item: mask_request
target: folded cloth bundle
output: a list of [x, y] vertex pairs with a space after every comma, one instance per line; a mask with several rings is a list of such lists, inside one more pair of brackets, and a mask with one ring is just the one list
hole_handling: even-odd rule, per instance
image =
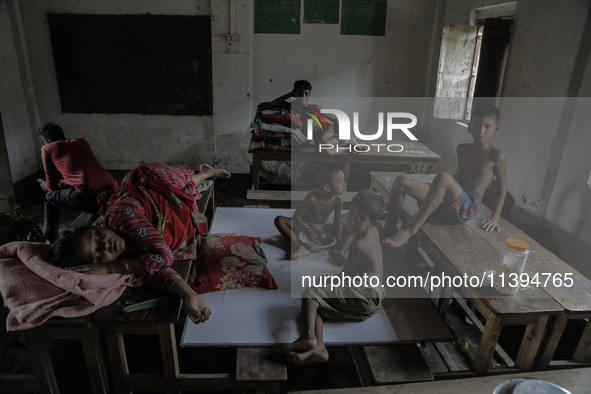
[[42, 256], [48, 246], [41, 243], [11, 242], [0, 247], [0, 292], [10, 312], [6, 321], [8, 331], [28, 329], [41, 324], [53, 316], [76, 317], [87, 315], [116, 301], [128, 286], [136, 287], [142, 285], [143, 281], [133, 275], [125, 274], [87, 275], [53, 266], [45, 261]]

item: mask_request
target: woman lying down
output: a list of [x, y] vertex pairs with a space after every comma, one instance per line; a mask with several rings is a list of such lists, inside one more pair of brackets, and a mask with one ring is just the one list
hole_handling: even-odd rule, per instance
[[152, 163], [141, 165], [126, 175], [119, 191], [110, 195], [101, 195], [100, 201], [101, 209], [99, 213], [104, 216], [103, 227], [80, 227], [67, 229], [61, 233], [47, 251], [45, 259], [56, 266], [87, 274], [128, 273], [141, 275], [144, 280], [160, 290], [174, 293], [184, 300], [185, 309], [190, 319], [196, 324], [208, 320], [211, 313], [204, 301], [172, 268], [173, 260], [195, 259], [197, 254], [198, 234], [207, 232], [207, 219], [198, 211], [197, 202], [202, 196], [195, 188], [205, 180], [212, 177], [228, 178], [231, 174], [227, 170], [215, 169], [205, 163], [196, 174], [187, 166], [170, 167], [162, 164]]

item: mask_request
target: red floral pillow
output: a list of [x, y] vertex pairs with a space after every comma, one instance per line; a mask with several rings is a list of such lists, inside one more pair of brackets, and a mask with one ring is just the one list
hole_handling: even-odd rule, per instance
[[263, 114], [259, 115], [259, 119], [279, 124], [284, 126], [293, 128], [298, 129], [302, 129], [303, 125], [300, 119], [291, 115], [285, 114]]
[[[261, 242], [260, 238], [241, 235], [233, 233], [218, 233], [208, 235], [204, 240], [197, 259], [197, 275], [190, 286], [199, 294], [246, 287], [261, 287], [273, 289], [279, 288], [267, 267], [266, 260], [260, 248]], [[257, 252], [257, 247], [260, 253]]]

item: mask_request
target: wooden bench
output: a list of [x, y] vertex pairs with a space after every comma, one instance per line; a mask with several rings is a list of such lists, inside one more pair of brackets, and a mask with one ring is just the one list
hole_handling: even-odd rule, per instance
[[[285, 363], [285, 356], [280, 348], [237, 348], [236, 371], [236, 381], [241, 382], [267, 382], [269, 386], [266, 391], [275, 394], [280, 394], [280, 383], [287, 381], [287, 369]], [[265, 390], [258, 389], [257, 394]]]
[[[309, 192], [310, 191], [293, 191], [271, 190], [247, 190], [247, 200], [255, 205], [266, 204], [270, 207], [275, 208], [294, 208], [298, 206]], [[341, 198], [343, 202], [343, 206], [348, 206], [352, 199], [358, 192], [346, 192]]]
[[[533, 288], [510, 297], [498, 298], [493, 295], [483, 296], [473, 288], [463, 289], [465, 295], [486, 319], [478, 351], [472, 367], [478, 372], [483, 373], [488, 371], [502, 326], [527, 325], [515, 363], [524, 370], [532, 370], [538, 352], [542, 349], [546, 325], [551, 316], [559, 316], [565, 308], [540, 288]], [[504, 243], [507, 238], [520, 238], [530, 241], [529, 237], [503, 219], [500, 220], [501, 232], [488, 232], [481, 229], [480, 221], [491, 216], [491, 210], [482, 205], [481, 211], [475, 219], [467, 223], [457, 225], [431, 221], [425, 222], [417, 234], [417, 238], [423, 251], [441, 269], [445, 269], [448, 276], [460, 276], [464, 275], [482, 277], [485, 271], [495, 269]], [[369, 172], [372, 179], [372, 188], [388, 200], [392, 185], [396, 177], [403, 173]], [[525, 270], [532, 277], [537, 272], [547, 272], [545, 267], [531, 255]], [[417, 213], [418, 207], [415, 200], [407, 196], [404, 203], [402, 215], [408, 218]], [[415, 178], [427, 181], [432, 179], [435, 175], [410, 175]], [[531, 239], [530, 249], [537, 253], [542, 247]]]
[[249, 150], [253, 158], [251, 167], [252, 189], [257, 190], [259, 187], [259, 173], [262, 161], [293, 161], [298, 162], [305, 161], [337, 164], [343, 171], [345, 175], [345, 180], [347, 183], [351, 163], [382, 164], [402, 165], [407, 167], [409, 173], [423, 173], [432, 172], [436, 163], [440, 160], [440, 156], [418, 141], [392, 141], [391, 144], [399, 144], [403, 146], [403, 152], [388, 152], [383, 146], [379, 152], [353, 154], [345, 153], [332, 156], [321, 154], [315, 151], [296, 149], [288, 151], [271, 151]]
[[432, 381], [434, 377], [428, 365], [416, 344], [411, 344], [407, 345], [373, 346], [364, 346], [363, 350], [367, 360], [373, 383], [379, 385], [397, 383], [403, 383], [423, 381]]

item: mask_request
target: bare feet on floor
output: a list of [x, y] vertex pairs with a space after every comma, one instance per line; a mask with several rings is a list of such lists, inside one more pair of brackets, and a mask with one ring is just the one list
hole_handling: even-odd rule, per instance
[[414, 232], [408, 228], [403, 228], [392, 236], [383, 240], [382, 242], [387, 245], [396, 248], [400, 247], [409, 241], [409, 240], [416, 232]]
[[311, 253], [311, 251], [301, 246], [297, 246], [293, 245], [291, 251], [292, 249], [291, 257], [290, 255], [290, 260], [294, 261], [309, 256]]
[[325, 346], [323, 343], [317, 345], [314, 349], [302, 352], [294, 352], [290, 351], [286, 352], [287, 360], [297, 365], [304, 365], [312, 363], [316, 363], [325, 362], [329, 359], [329, 355]]
[[297, 339], [297, 340], [290, 344], [283, 346], [283, 351], [286, 355], [289, 352], [296, 352], [311, 351], [317, 347], [317, 342], [316, 338], [305, 337], [301, 337]]

